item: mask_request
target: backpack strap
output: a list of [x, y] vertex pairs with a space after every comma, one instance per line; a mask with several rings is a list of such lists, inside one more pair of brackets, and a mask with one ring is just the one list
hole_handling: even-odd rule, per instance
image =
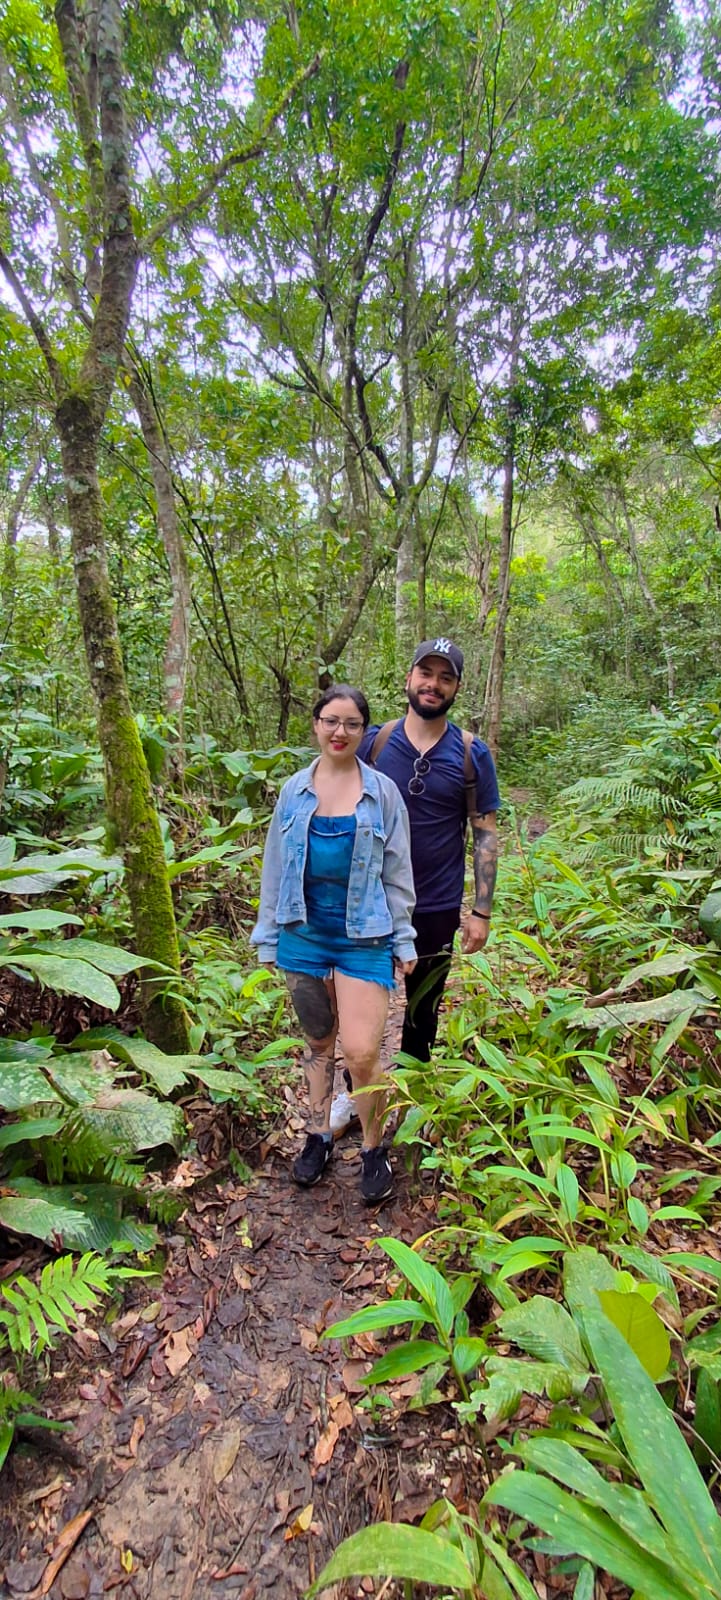
[[[473, 828], [480, 820], [477, 803], [477, 777], [472, 758], [471, 752], [474, 734], [469, 731], [461, 729], [464, 751], [464, 781], [467, 819]], [[394, 730], [400, 726], [405, 718], [398, 718], [385, 722], [377, 732], [367, 759], [367, 765], [375, 766], [378, 758]]]
[[480, 820], [477, 803], [477, 775], [473, 764], [471, 752], [474, 736], [470, 731], [461, 729], [464, 749], [464, 776], [467, 818], [473, 828]]
[[393, 731], [404, 721], [403, 717], [385, 722], [379, 729], [376, 735], [367, 759], [367, 764], [375, 766], [378, 757], [387, 743]]

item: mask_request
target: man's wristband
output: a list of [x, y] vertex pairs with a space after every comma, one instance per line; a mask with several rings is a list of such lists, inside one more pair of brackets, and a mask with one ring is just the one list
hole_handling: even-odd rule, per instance
[[474, 917], [480, 918], [489, 922], [490, 924], [490, 914], [484, 913], [474, 909], [471, 909], [470, 915]]

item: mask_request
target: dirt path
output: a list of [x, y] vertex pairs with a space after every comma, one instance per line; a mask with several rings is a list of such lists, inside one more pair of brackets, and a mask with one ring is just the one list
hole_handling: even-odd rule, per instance
[[[195, 1600], [228, 1595], [255, 1600], [271, 1590], [282, 1600], [300, 1596], [345, 1534], [373, 1519], [418, 1515], [449, 1483], [459, 1461], [453, 1438], [428, 1438], [428, 1414], [406, 1413], [380, 1425], [356, 1409], [368, 1360], [349, 1360], [338, 1342], [318, 1342], [324, 1327], [382, 1294], [387, 1258], [371, 1244], [384, 1232], [412, 1241], [431, 1225], [434, 1203], [428, 1193], [415, 1192], [397, 1156], [397, 1196], [372, 1212], [360, 1200], [358, 1137], [339, 1142], [326, 1180], [313, 1191], [298, 1191], [289, 1180], [287, 1155], [297, 1141], [298, 1108], [291, 1100], [288, 1125], [247, 1184], [228, 1181], [198, 1189], [170, 1245], [160, 1299], [143, 1283], [130, 1286], [122, 1315], [112, 1325], [90, 1324], [54, 1353], [47, 1401], [50, 1414], [72, 1420], [73, 1464], [38, 1449], [14, 1451], [4, 1475], [0, 1532], [5, 1596], [31, 1595], [50, 1575], [49, 1562], [67, 1525], [87, 1512], [91, 1515], [51, 1586], [36, 1591], [71, 1600], [117, 1592], [127, 1597]], [[376, 1592], [351, 1584], [344, 1593]]]

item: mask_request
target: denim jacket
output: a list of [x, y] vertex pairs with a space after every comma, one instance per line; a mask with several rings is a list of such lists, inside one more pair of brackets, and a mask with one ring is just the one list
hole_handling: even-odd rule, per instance
[[[410, 920], [415, 903], [411, 863], [409, 823], [406, 807], [393, 780], [359, 762], [363, 790], [355, 810], [357, 824], [351, 863], [346, 914], [346, 931], [349, 938], [376, 938], [392, 933], [393, 954], [400, 960], [412, 960], [415, 955], [415, 931]], [[263, 964], [276, 960], [279, 926], [306, 921], [304, 882], [310, 820], [319, 803], [312, 781], [317, 761], [284, 783], [268, 831], [263, 861], [259, 914], [251, 939]]]

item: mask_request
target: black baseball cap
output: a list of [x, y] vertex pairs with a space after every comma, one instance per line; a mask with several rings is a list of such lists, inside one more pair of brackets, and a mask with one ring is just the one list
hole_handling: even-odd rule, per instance
[[446, 658], [459, 681], [462, 676], [464, 660], [463, 653], [459, 647], [446, 636], [439, 636], [434, 639], [428, 639], [419, 644], [414, 653], [411, 664], [411, 670], [424, 659], [430, 656], [440, 656]]

